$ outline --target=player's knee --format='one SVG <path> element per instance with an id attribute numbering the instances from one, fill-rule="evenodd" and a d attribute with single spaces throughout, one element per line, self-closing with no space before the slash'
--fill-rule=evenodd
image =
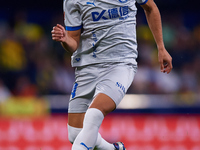
<path id="1" fill-rule="evenodd" d="M 68 125 L 68 141 L 69 139 L 70 143 L 73 143 L 79 133 L 80 132 L 82 128 L 76 128 Z"/>

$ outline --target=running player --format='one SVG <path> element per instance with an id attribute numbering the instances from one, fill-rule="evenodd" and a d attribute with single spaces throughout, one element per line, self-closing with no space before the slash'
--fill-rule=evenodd
<path id="1" fill-rule="evenodd" d="M 105 116 L 116 108 L 124 96 L 127 90 L 131 84 L 135 75 L 137 68 L 137 64 L 136 60 L 138 52 L 137 53 L 136 30 L 136 15 L 137 9 L 135 5 L 136 1 L 141 5 L 144 10 L 150 28 L 153 34 L 158 50 L 158 57 L 160 64 L 161 72 L 168 73 L 172 70 L 172 59 L 166 50 L 163 42 L 161 20 L 159 11 L 153 0 L 68 0 L 64 0 L 65 28 L 58 24 L 52 28 L 52 39 L 61 42 L 62 46 L 68 51 L 72 53 L 72 67 L 77 67 L 75 72 L 76 78 L 69 103 L 68 114 L 68 137 L 71 143 L 73 143 L 72 150 L 91 150 L 95 147 L 100 150 L 125 150 L 123 143 L 119 142 L 111 144 L 104 140 L 98 132 L 100 126 Z"/>

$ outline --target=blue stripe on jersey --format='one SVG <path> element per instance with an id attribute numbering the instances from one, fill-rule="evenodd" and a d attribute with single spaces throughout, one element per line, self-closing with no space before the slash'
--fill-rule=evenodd
<path id="1" fill-rule="evenodd" d="M 146 1 L 142 3 L 138 3 L 139 5 L 143 5 L 147 3 L 148 0 L 144 0 Z"/>
<path id="2" fill-rule="evenodd" d="M 73 31 L 78 30 L 82 28 L 82 25 L 74 27 L 72 27 L 66 26 L 66 30 L 71 31 Z"/>

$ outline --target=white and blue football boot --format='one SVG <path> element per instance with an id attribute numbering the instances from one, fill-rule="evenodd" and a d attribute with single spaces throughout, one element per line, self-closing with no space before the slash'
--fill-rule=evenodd
<path id="1" fill-rule="evenodd" d="M 116 150 L 126 150 L 126 149 L 123 143 L 121 142 L 120 142 L 113 143 L 114 146 Z"/>

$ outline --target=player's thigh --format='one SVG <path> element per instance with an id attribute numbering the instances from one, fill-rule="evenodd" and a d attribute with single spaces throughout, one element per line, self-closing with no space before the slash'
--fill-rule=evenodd
<path id="1" fill-rule="evenodd" d="M 68 124 L 73 127 L 80 128 L 84 127 L 83 126 L 83 122 L 85 113 L 68 113 Z"/>
<path id="2" fill-rule="evenodd" d="M 111 98 L 105 94 L 104 93 L 101 93 L 97 94 L 97 95 L 92 102 L 89 108 L 96 108 L 100 110 L 104 115 L 105 116 L 116 108 L 116 105 L 112 98 Z"/>

